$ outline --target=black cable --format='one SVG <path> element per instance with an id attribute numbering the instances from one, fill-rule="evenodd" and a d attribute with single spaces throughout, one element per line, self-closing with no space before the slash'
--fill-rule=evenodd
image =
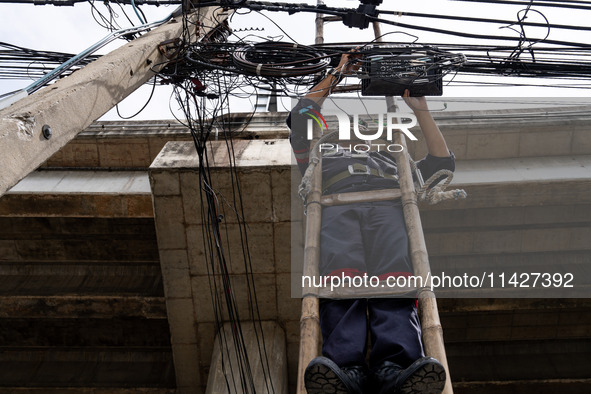
<path id="1" fill-rule="evenodd" d="M 275 392 L 272 380 L 267 378 L 269 371 L 269 361 L 267 353 L 264 351 L 266 348 L 261 322 L 261 317 L 255 283 L 253 274 L 254 270 L 252 263 L 250 248 L 248 238 L 248 233 L 246 223 L 243 219 L 238 221 L 241 226 L 241 243 L 245 259 L 244 264 L 245 271 L 247 278 L 248 294 L 252 294 L 253 302 L 249 304 L 251 308 L 250 314 L 253 321 L 258 323 L 258 327 L 260 334 L 256 333 L 257 325 L 255 325 L 255 336 L 259 350 L 259 356 L 263 370 L 263 375 L 266 387 L 268 392 Z M 241 213 L 240 217 L 244 217 L 244 202 L 241 189 L 238 180 L 237 166 L 235 160 L 236 155 L 232 138 L 228 138 L 226 144 L 228 151 L 228 156 L 234 165 L 230 167 L 235 171 L 236 187 L 236 191 L 234 195 L 238 195 L 238 208 Z M 245 124 L 249 124 L 255 112 L 251 112 L 249 119 L 246 119 Z M 269 382 L 271 386 L 269 389 Z"/>
<path id="2" fill-rule="evenodd" d="M 124 15 L 128 21 L 131 25 L 131 26 L 135 26 L 135 25 L 132 20 L 128 15 L 123 7 L 121 0 L 115 0 L 115 1 L 119 6 Z"/>
<path id="3" fill-rule="evenodd" d="M 585 2 L 580 2 L 580 4 L 575 4 L 579 2 L 571 1 L 561 1 L 557 2 L 551 1 L 537 0 L 532 4 L 532 1 L 514 0 L 451 0 L 454 1 L 459 1 L 479 3 L 500 4 L 515 5 L 526 6 L 531 4 L 537 6 L 545 7 L 560 8 L 572 9 L 591 10 L 591 3 Z M 582 4 L 589 4 L 587 5 L 580 5 Z"/>
<path id="4" fill-rule="evenodd" d="M 490 23 L 506 25 L 516 25 L 536 27 L 545 27 L 554 29 L 591 31 L 591 27 L 587 26 L 578 26 L 558 24 L 554 24 L 547 21 L 545 23 L 537 22 L 529 22 L 522 20 L 517 21 L 488 18 L 483 18 L 464 16 L 420 13 L 408 12 L 399 12 L 383 10 L 380 10 L 380 14 L 389 15 L 404 16 L 424 18 L 434 19 L 453 20 L 465 22 L 471 22 Z"/>
<path id="5" fill-rule="evenodd" d="M 221 242 L 221 231 L 216 214 L 221 207 L 214 201 L 218 198 L 212 194 L 212 178 L 209 174 L 209 167 L 207 151 L 207 142 L 211 135 L 213 119 L 222 119 L 223 127 L 223 113 L 219 113 L 227 104 L 228 92 L 244 83 L 239 81 L 245 77 L 238 74 L 214 68 L 202 68 L 190 71 L 182 64 L 175 63 L 160 76 L 172 80 L 177 80 L 175 92 L 184 92 L 186 98 L 179 101 L 184 109 L 187 124 L 190 128 L 199 158 L 200 179 L 203 187 L 199 188 L 205 192 L 202 207 L 206 206 L 207 214 L 202 215 L 209 218 L 208 225 L 210 229 L 204 228 L 204 232 L 211 233 L 207 237 L 211 242 L 209 251 L 213 254 L 207 258 L 211 265 L 208 271 L 211 275 L 222 274 L 221 288 L 217 286 L 215 278 L 209 277 L 212 290 L 212 299 L 216 313 L 216 321 L 220 323 L 225 310 L 232 325 L 234 347 L 238 353 L 237 365 L 240 370 L 240 382 L 226 382 L 229 391 L 254 392 L 254 382 L 241 328 L 239 312 L 227 274 L 230 261 L 225 259 L 226 253 Z M 246 283 L 252 298 L 256 300 L 256 294 L 252 284 Z M 230 170 L 235 172 L 235 159 L 230 155 Z M 229 339 L 219 335 L 221 347 Z M 234 186 L 234 202 L 240 189 Z M 238 223 L 242 223 L 243 211 L 241 215 L 237 213 Z M 213 104 L 213 109 L 207 110 L 207 103 Z M 194 112 L 188 109 L 189 104 L 194 107 Z M 217 296 L 221 289 L 222 298 Z M 245 257 L 246 262 L 251 257 Z M 232 209 L 237 212 L 238 207 Z M 223 302 L 225 309 L 221 307 Z"/>
<path id="6" fill-rule="evenodd" d="M 94 0 L 90 0 L 89 3 L 91 7 L 91 15 L 100 27 L 102 27 L 110 31 L 113 31 L 117 29 L 113 24 L 112 21 L 113 17 L 109 20 L 96 8 L 94 4 Z M 101 20 L 97 19 L 97 13 Z"/>
<path id="7" fill-rule="evenodd" d="M 444 29 L 405 23 L 390 21 L 390 20 L 369 16 L 368 18 L 373 22 L 378 22 L 394 26 L 401 27 L 413 30 L 425 31 L 460 37 L 469 38 L 488 40 L 511 41 L 518 41 L 517 38 L 508 36 L 488 35 L 455 31 Z M 559 40 L 552 40 L 546 39 L 543 43 L 550 44 L 569 46 L 584 48 L 591 48 L 591 44 L 574 42 Z"/>
<path id="8" fill-rule="evenodd" d="M 440 55 L 440 60 L 433 63 L 435 67 L 441 67 L 443 77 L 451 72 L 524 76 L 529 77 L 547 76 L 569 78 L 582 78 L 591 76 L 591 68 L 587 65 L 591 56 L 584 49 L 537 46 L 535 50 L 522 44 L 522 48 L 511 46 L 456 45 L 447 45 L 439 44 L 439 52 L 432 52 Z M 286 92 L 290 91 L 287 85 L 292 84 L 296 86 L 309 86 L 315 81 L 308 76 L 289 78 L 285 76 L 277 77 L 275 72 L 280 73 L 280 68 L 274 69 L 270 72 L 261 66 L 261 70 L 265 75 L 255 76 L 257 63 L 251 61 L 249 74 L 242 74 L 245 72 L 233 64 L 229 56 L 220 58 L 220 54 L 228 54 L 249 46 L 253 48 L 255 44 L 242 43 L 234 45 L 230 43 L 212 44 L 201 43 L 195 46 L 189 46 L 186 57 L 197 69 L 188 65 L 176 68 L 176 77 L 182 75 L 188 79 L 197 70 L 202 70 L 204 74 L 200 77 L 206 79 L 207 72 L 214 71 L 242 75 L 245 85 L 256 85 L 262 82 L 272 85 L 276 83 L 279 91 Z M 340 58 L 340 54 L 348 51 L 351 47 L 360 46 L 367 48 L 378 48 L 390 45 L 401 47 L 401 43 L 382 43 L 378 45 L 370 45 L 366 43 L 347 43 L 345 44 L 326 44 L 313 47 L 335 59 Z M 288 52 L 275 54 L 288 63 L 293 60 L 298 60 L 297 56 L 292 57 L 294 44 L 290 44 Z M 437 47 L 414 44 L 406 45 L 410 51 L 423 51 Z M 461 68 L 457 61 L 447 62 L 462 53 L 466 55 L 467 61 Z M 527 51 L 529 59 L 524 58 L 521 54 Z M 209 63 L 213 57 L 217 63 Z M 525 43 L 528 39 L 526 37 L 521 39 Z M 366 51 L 366 55 L 371 55 L 371 51 Z M 200 55 L 201 59 L 191 57 Z M 452 54 L 448 56 L 443 55 L 447 52 Z M 267 43 L 272 46 L 277 43 Z"/>
<path id="9" fill-rule="evenodd" d="M 259 11 L 257 14 L 260 15 L 264 17 L 272 23 L 288 38 L 293 42 L 295 43 L 298 41 L 294 39 L 282 28 L 282 27 L 270 18 L 270 17 Z"/>
<path id="10" fill-rule="evenodd" d="M 32 49 L 18 46 L 0 41 L 0 79 L 37 79 L 42 77 L 47 73 L 68 60 L 75 55 L 60 52 L 42 51 Z M 99 56 L 90 56 L 82 60 L 74 67 L 63 74 L 68 75 L 87 64 L 97 59 Z"/>
<path id="11" fill-rule="evenodd" d="M 147 106 L 150 102 L 152 98 L 155 91 L 156 85 L 156 79 L 154 76 L 153 80 L 152 89 L 148 98 L 144 105 L 142 106 L 140 110 L 133 115 L 128 117 L 125 117 L 120 114 L 118 104 L 115 105 L 116 111 L 118 115 L 121 119 L 131 119 L 140 114 Z"/>
<path id="12" fill-rule="evenodd" d="M 141 8 L 140 10 L 139 4 L 136 4 L 136 8 L 141 14 L 143 18 L 144 23 L 148 23 L 148 21 L 145 14 Z"/>
<path id="13" fill-rule="evenodd" d="M 270 77 L 294 77 L 308 75 L 324 71 L 328 66 L 330 62 L 329 56 L 309 46 L 302 46 L 297 44 L 278 42 L 264 42 L 238 49 L 233 52 L 233 60 L 235 65 L 245 72 L 251 75 Z"/>

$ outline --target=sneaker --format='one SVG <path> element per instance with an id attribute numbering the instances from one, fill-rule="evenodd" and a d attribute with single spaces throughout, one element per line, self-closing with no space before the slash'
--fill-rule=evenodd
<path id="1" fill-rule="evenodd" d="M 375 374 L 376 392 L 379 394 L 440 394 L 445 386 L 446 376 L 444 368 L 439 361 L 431 357 L 423 357 L 416 361 L 407 368 L 403 369 L 394 363 L 385 361 Z"/>
<path id="2" fill-rule="evenodd" d="M 308 394 L 323 394 L 327 393 L 334 394 L 361 394 L 367 377 L 364 367 L 359 366 L 345 367 L 341 368 L 331 360 L 325 357 L 317 357 L 310 362 L 305 371 L 304 379 L 306 389 Z"/>

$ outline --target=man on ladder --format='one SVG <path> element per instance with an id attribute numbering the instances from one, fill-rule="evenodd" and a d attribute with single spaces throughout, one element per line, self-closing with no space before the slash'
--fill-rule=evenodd
<path id="1" fill-rule="evenodd" d="M 320 299 L 320 326 L 322 334 L 322 356 L 311 360 L 304 375 L 306 389 L 309 394 L 330 393 L 440 393 L 445 385 L 445 369 L 437 359 L 424 356 L 420 326 L 415 299 L 403 298 L 366 298 L 360 299 Z M 413 271 L 408 249 L 408 238 L 400 200 L 367 202 L 325 207 L 322 211 L 319 272 L 321 276 L 376 276 L 383 280 L 389 277 L 412 275 Z M 398 188 L 396 161 L 385 151 L 360 154 L 340 148 L 322 158 L 323 194 L 330 194 Z M 343 77 L 359 69 L 358 55 L 350 53 L 342 56 L 339 65 L 311 90 L 291 112 L 287 122 L 292 130 L 290 140 L 302 175 L 307 168 L 310 143 L 306 135 L 307 116 L 302 115 L 302 108 L 311 108 L 319 112 L 321 104 Z M 444 138 L 429 112 L 425 97 L 411 97 L 407 89 L 403 97 L 416 116 L 428 147 L 428 155 L 417 164 L 425 180 L 440 169 L 455 170 L 454 156 L 448 149 Z M 370 363 L 366 362 L 367 338 L 369 334 L 371 340 Z M 350 146 L 351 141 L 338 141 L 342 147 Z"/>

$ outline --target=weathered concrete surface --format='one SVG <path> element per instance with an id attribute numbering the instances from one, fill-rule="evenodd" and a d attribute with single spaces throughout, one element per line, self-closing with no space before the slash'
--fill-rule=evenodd
<path id="1" fill-rule="evenodd" d="M 84 129 L 149 79 L 154 75 L 152 67 L 161 67 L 168 59 L 159 51 L 158 45 L 164 41 L 180 36 L 183 28 L 181 20 L 173 20 L 136 40 L 102 57 L 73 74 L 32 95 L 27 97 L 0 111 L 0 155 L 3 164 L 0 173 L 0 195 L 41 164 Z M 203 18 L 204 24 L 199 33 L 204 34 L 224 19 L 223 12 L 217 7 L 211 7 Z M 43 125 L 50 126 L 53 134 L 49 141 L 42 136 Z"/>
<path id="2" fill-rule="evenodd" d="M 234 338 L 232 323 L 227 323 L 222 327 L 223 331 L 216 335 L 210 370 L 207 385 L 206 394 L 217 394 L 227 391 L 228 386 L 240 393 L 244 377 L 240 375 L 242 371 L 239 360 L 244 360 L 244 354 L 247 355 L 251 373 L 253 392 L 261 393 L 270 392 L 280 394 L 288 394 L 288 387 L 286 341 L 284 331 L 277 322 L 264 321 L 259 323 L 245 322 L 241 323 L 241 337 Z"/>
<path id="3" fill-rule="evenodd" d="M 126 217 L 113 218 L 48 216 L 42 217 L 0 215 L 0 335 L 0 393 L 29 392 L 83 392 L 120 392 L 119 388 L 144 387 L 147 393 L 166 392 L 175 385 L 168 323 L 164 300 L 153 219 Z"/>
<path id="4" fill-rule="evenodd" d="M 273 166 L 288 168 L 292 165 L 292 155 L 289 140 L 283 140 L 238 140 L 232 142 L 235 160 L 232 164 L 233 166 L 247 169 L 257 167 L 263 168 Z M 193 142 L 172 142 L 167 144 L 150 167 L 151 170 L 166 169 L 194 169 L 198 167 L 198 158 Z M 209 167 L 229 168 L 230 164 L 227 145 L 222 141 L 215 141 L 208 147 Z"/>
<path id="5" fill-rule="evenodd" d="M 28 194 L 68 194 L 72 193 L 93 194 L 150 194 L 150 189 L 148 175 L 146 171 L 119 171 L 115 172 L 107 171 L 39 171 L 31 174 L 24 179 L 12 188 L 9 193 Z"/>
<path id="6" fill-rule="evenodd" d="M 248 307 L 253 300 L 248 291 L 240 238 L 242 229 L 236 218 L 241 215 L 248 224 L 248 239 L 253 277 L 262 320 L 298 323 L 299 299 L 290 299 L 290 250 L 290 208 L 291 154 L 288 141 L 277 141 L 234 141 L 236 164 L 240 169 L 237 174 L 229 169 L 226 145 L 221 141 L 212 144 L 210 162 L 212 169 L 211 185 L 220 199 L 220 212 L 224 215 L 221 225 L 223 233 L 222 246 L 226 253 L 231 286 L 242 319 L 249 319 Z M 219 269 L 212 266 L 204 259 L 202 223 L 207 222 L 201 215 L 201 190 L 194 146 L 190 143 L 168 143 L 150 169 L 150 178 L 153 192 L 155 220 L 169 322 L 177 383 L 179 393 L 204 393 L 213 349 L 216 321 L 210 288 L 211 281 L 217 282 L 218 300 L 224 297 Z M 244 213 L 233 213 L 231 206 L 237 196 L 233 186 L 236 181 L 240 183 L 245 207 Z M 289 364 L 297 361 L 297 338 L 290 328 L 287 341 Z M 228 312 L 225 306 L 221 306 L 220 317 L 223 321 Z"/>
<path id="7" fill-rule="evenodd" d="M 104 319 L 108 320 L 120 317 L 132 318 L 137 317 L 144 319 L 166 319 L 166 310 L 163 297 L 125 296 L 119 295 L 92 295 L 26 296 L 8 295 L 0 296 L 0 318 L 18 319 L 43 319 L 70 318 L 78 316 L 83 316 L 90 319 Z"/>
<path id="8" fill-rule="evenodd" d="M 175 120 L 152 120 L 131 122 L 115 121 L 102 121 L 94 123 L 82 132 L 74 139 L 48 159 L 42 166 L 50 168 L 78 167 L 105 168 L 113 169 L 148 168 L 167 142 L 172 141 L 193 141 L 188 128 Z M 223 124 L 229 127 L 229 131 L 235 139 L 287 139 L 288 131 L 285 121 L 286 113 L 236 113 L 224 116 Z M 227 136 L 221 131 L 212 135 L 221 139 Z"/>

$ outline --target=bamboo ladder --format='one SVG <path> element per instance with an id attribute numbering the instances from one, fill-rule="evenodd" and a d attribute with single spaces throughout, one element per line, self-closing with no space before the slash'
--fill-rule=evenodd
<path id="1" fill-rule="evenodd" d="M 394 154 L 398 166 L 400 190 L 395 189 L 322 196 L 322 159 L 317 163 L 311 181 L 311 188 L 307 198 L 306 232 L 305 237 L 303 275 L 318 276 L 318 266 L 320 247 L 321 214 L 322 206 L 368 201 L 377 201 L 400 197 L 409 239 L 410 255 L 415 275 L 423 278 L 423 287 L 416 290 L 419 306 L 419 316 L 422 328 L 425 354 L 439 360 L 445 368 L 447 376 L 443 394 L 453 394 L 442 331 L 435 295 L 425 282 L 430 274 L 430 266 L 418 206 L 406 142 L 404 135 L 400 132 L 394 134 L 394 142 L 404 147 L 401 151 Z M 305 394 L 304 371 L 309 362 L 320 353 L 319 294 L 318 288 L 304 289 L 300 322 L 300 341 L 297 388 L 297 394 Z M 374 21 L 373 25 L 376 41 L 381 41 L 380 24 Z M 386 97 L 388 112 L 394 112 L 396 108 L 392 97 Z M 316 43 L 322 43 L 322 33 L 318 34 L 318 17 Z M 313 147 L 318 138 L 319 130 L 315 128 Z M 373 291 L 372 296 L 380 295 Z M 356 293 L 357 298 L 364 295 Z M 390 293 L 381 295 L 394 295 Z"/>

